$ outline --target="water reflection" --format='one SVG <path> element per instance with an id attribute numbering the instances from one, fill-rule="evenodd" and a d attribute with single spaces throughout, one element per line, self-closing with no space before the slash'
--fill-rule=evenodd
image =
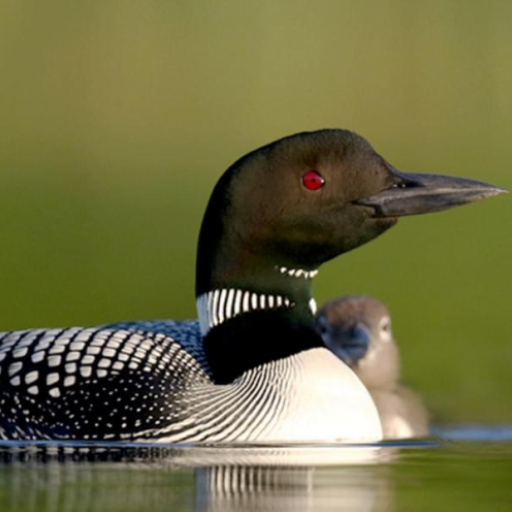
<path id="1" fill-rule="evenodd" d="M 173 512 L 260 511 L 297 512 L 355 511 L 398 512 L 444 510 L 455 512 L 509 511 L 512 500 L 512 455 L 511 426 L 479 427 L 456 426 L 439 430 L 444 439 L 434 443 L 401 443 L 362 447 L 257 447 L 229 449 L 164 446 L 111 445 L 51 446 L 43 444 L 24 445 L 13 443 L 0 444 L 0 512 L 133 512 L 143 510 Z M 458 436 L 472 441 L 453 441 Z"/>
<path id="2" fill-rule="evenodd" d="M 371 470 L 367 467 L 350 468 L 350 470 L 325 471 L 308 468 L 275 468 L 227 466 L 198 470 L 196 474 L 196 511 L 206 512 L 260 512 L 289 511 L 304 512 L 338 510 L 360 512 L 384 512 L 392 509 L 392 495 L 389 484 L 384 475 Z"/>
<path id="3" fill-rule="evenodd" d="M 306 447 L 200 448 L 152 448 L 136 446 L 91 448 L 66 446 L 12 446 L 1 452 L 4 463 L 0 468 L 0 484 L 4 498 L 0 505 L 1 511 L 33 512 L 80 512 L 150 510 L 213 512 L 293 511 L 302 512 L 338 510 L 360 512 L 383 512 L 394 509 L 388 468 L 374 464 L 392 457 L 395 449 L 391 447 Z"/>

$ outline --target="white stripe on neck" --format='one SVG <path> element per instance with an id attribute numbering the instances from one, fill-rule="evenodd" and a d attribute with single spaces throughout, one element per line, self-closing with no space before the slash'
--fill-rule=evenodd
<path id="1" fill-rule="evenodd" d="M 196 306 L 200 324 L 200 328 L 202 336 L 206 335 L 210 329 L 223 323 L 227 320 L 248 312 L 292 307 L 295 304 L 286 297 L 281 295 L 274 295 L 262 294 L 236 289 L 218 289 L 200 295 L 196 300 Z"/>
<path id="2" fill-rule="evenodd" d="M 275 268 L 282 274 L 289 275 L 287 276 L 298 278 L 312 279 L 318 274 L 318 270 L 312 270 L 296 269 L 292 269 L 282 266 L 276 266 Z"/>

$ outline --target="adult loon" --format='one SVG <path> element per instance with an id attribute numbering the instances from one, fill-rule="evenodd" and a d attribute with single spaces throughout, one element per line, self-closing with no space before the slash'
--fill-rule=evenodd
<path id="1" fill-rule="evenodd" d="M 317 314 L 317 329 L 327 346 L 351 368 L 370 392 L 379 413 L 384 439 L 399 439 L 429 436 L 429 415 L 420 397 L 410 389 L 399 382 L 400 364 L 400 355 L 392 333 L 390 313 L 382 302 L 367 296 L 346 296 L 327 302 Z"/>
<path id="2" fill-rule="evenodd" d="M 382 438 L 379 418 L 370 396 L 355 374 L 325 347 L 315 328 L 310 291 L 312 278 L 321 264 L 380 235 L 395 224 L 399 216 L 437 211 L 499 194 L 502 190 L 484 183 L 459 178 L 399 172 L 378 155 L 364 138 L 345 130 L 334 129 L 294 134 L 254 151 L 238 160 L 221 176 L 209 200 L 199 236 L 196 276 L 196 291 L 200 328 L 196 322 L 161 321 L 120 323 L 91 328 L 43 329 L 2 333 L 0 337 L 0 437 L 9 439 L 110 440 L 179 442 L 317 442 L 371 440 Z"/>

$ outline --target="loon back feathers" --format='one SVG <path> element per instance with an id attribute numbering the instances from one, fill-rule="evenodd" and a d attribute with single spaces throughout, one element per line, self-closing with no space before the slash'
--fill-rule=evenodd
<path id="1" fill-rule="evenodd" d="M 196 269 L 196 296 L 203 337 L 196 322 L 127 322 L 98 327 L 7 332 L 0 335 L 0 437 L 11 439 L 96 439 L 219 442 L 357 441 L 381 438 L 379 417 L 367 390 L 344 363 L 325 348 L 315 328 L 310 282 L 322 263 L 373 239 L 397 223 L 398 216 L 437 211 L 498 194 L 503 190 L 480 182 L 444 176 L 398 173 L 364 139 L 347 130 L 325 130 L 289 136 L 242 157 L 222 175 L 212 194 L 201 226 Z"/>
<path id="2" fill-rule="evenodd" d="M 153 326 L 143 322 L 139 326 L 132 324 L 91 328 L 77 328 L 5 332 L 0 340 L 0 410 L 0 435 L 5 438 L 24 439 L 136 439 L 140 431 L 150 430 L 160 423 L 184 419 L 177 398 L 191 384 L 211 383 L 204 360 L 193 338 L 197 339 L 197 322 L 156 322 Z M 183 345 L 177 343 L 170 335 L 178 333 L 183 340 Z"/>

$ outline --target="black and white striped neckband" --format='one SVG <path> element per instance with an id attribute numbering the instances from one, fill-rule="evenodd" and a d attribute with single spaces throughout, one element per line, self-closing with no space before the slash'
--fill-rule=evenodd
<path id="1" fill-rule="evenodd" d="M 231 289 L 219 289 L 208 292 L 201 295 L 196 299 L 196 306 L 198 314 L 201 334 L 205 336 L 210 329 L 221 324 L 227 320 L 248 312 L 284 308 L 290 308 L 295 306 L 295 303 L 285 296 L 281 295 L 274 295 L 252 292 L 245 290 L 229 288 Z M 309 303 L 309 307 L 313 315 L 316 313 L 316 301 L 312 298 Z"/>
<path id="2" fill-rule="evenodd" d="M 199 318 L 201 334 L 205 336 L 211 328 L 217 326 L 230 319 L 245 313 L 260 310 L 264 310 L 293 307 L 294 303 L 288 298 L 282 295 L 274 295 L 252 292 L 245 290 L 229 288 L 231 289 L 217 289 L 200 295 L 196 300 L 196 305 Z"/>
<path id="3" fill-rule="evenodd" d="M 287 276 L 299 278 L 301 277 L 305 279 L 313 279 L 318 273 L 318 269 L 312 270 L 306 270 L 298 268 L 297 269 L 293 268 L 289 268 L 284 266 L 276 266 L 275 268 L 282 274 L 289 275 Z"/>

